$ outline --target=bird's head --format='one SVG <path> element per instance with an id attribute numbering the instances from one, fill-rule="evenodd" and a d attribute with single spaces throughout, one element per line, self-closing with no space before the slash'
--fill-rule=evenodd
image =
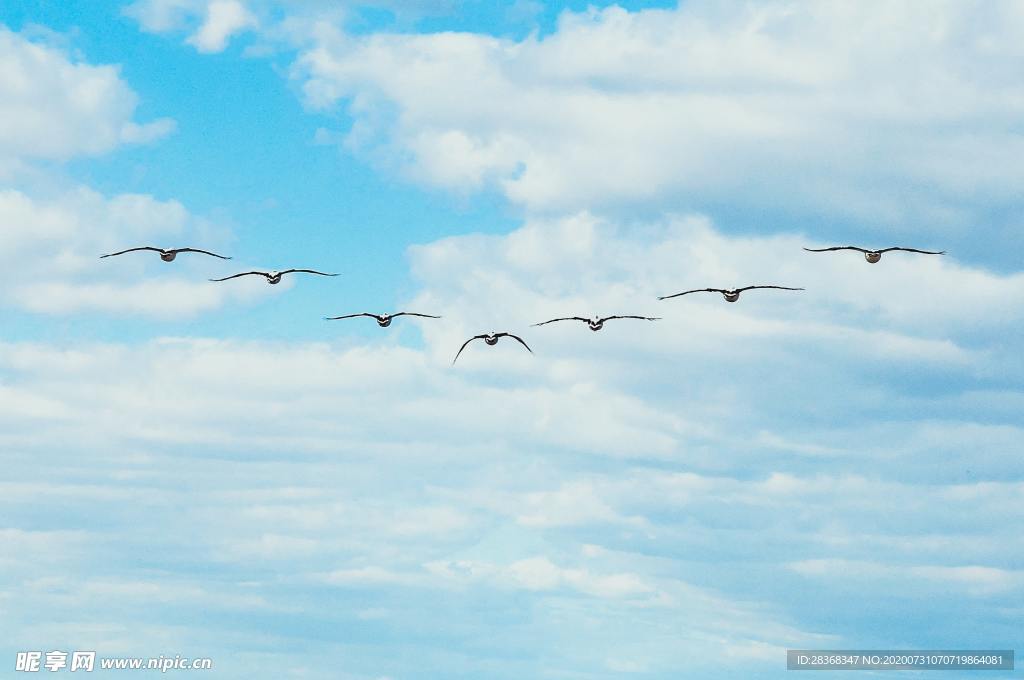
<path id="1" fill-rule="evenodd" d="M 881 258 L 881 253 L 877 251 L 870 251 L 865 253 L 865 259 L 870 263 L 877 263 Z"/>
<path id="2" fill-rule="evenodd" d="M 723 295 L 727 302 L 735 302 L 739 299 L 740 291 L 736 289 L 732 289 L 724 291 Z"/>

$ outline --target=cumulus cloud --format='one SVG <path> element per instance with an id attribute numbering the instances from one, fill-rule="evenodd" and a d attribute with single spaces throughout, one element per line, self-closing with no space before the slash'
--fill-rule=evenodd
<path id="1" fill-rule="evenodd" d="M 177 29 L 183 26 L 191 14 L 201 13 L 205 5 L 209 4 L 209 0 L 141 0 L 126 7 L 124 11 L 127 15 L 135 18 L 143 29 L 152 32 L 161 32 Z"/>
<path id="2" fill-rule="evenodd" d="M 6 226 L 0 234 L 0 263 L 12 280 L 0 305 L 47 314 L 93 311 L 167 318 L 181 317 L 216 308 L 229 299 L 249 299 L 266 293 L 255 281 L 236 286 L 215 286 L 204 279 L 221 269 L 212 269 L 209 261 L 178 259 L 172 272 L 158 267 L 163 263 L 151 253 L 130 254 L 117 259 L 99 260 L 99 255 L 139 245 L 178 247 L 189 244 L 222 246 L 228 234 L 212 224 L 192 215 L 177 201 L 161 201 L 147 195 L 127 194 L 106 197 L 84 186 L 50 195 L 33 195 L 14 189 L 0 190 L 0 218 Z"/>
<path id="3" fill-rule="evenodd" d="M 111 361 L 144 367 L 141 390 L 162 365 L 174 365 L 171 386 L 151 398 L 177 414 L 174 395 L 188 392 L 191 380 L 204 385 L 193 402 L 203 418 L 260 412 L 269 396 L 294 398 L 295 414 L 364 413 L 368 417 L 308 430 L 299 438 L 314 450 L 329 448 L 342 427 L 369 444 L 379 431 L 441 446 L 455 434 L 468 441 L 511 426 L 532 447 L 586 451 L 616 458 L 673 460 L 695 442 L 722 441 L 835 465 L 854 453 L 880 456 L 929 448 L 936 456 L 974 440 L 1000 449 L 1015 433 L 981 416 L 1013 395 L 1023 368 L 1003 338 L 1017 334 L 1024 309 L 1024 278 L 1019 274 L 996 274 L 947 259 L 920 256 L 872 265 L 852 256 L 844 264 L 799 250 L 804 239 L 789 234 L 741 238 L 724 235 L 703 217 L 682 217 L 628 227 L 583 213 L 569 218 L 535 220 L 506 236 L 455 236 L 410 250 L 420 288 L 408 304 L 441 313 L 444 322 L 420 323 L 424 350 L 351 346 L 339 354 L 330 343 L 289 348 L 275 360 L 272 346 L 184 340 L 116 350 Z M 143 275 L 167 270 L 162 261 L 142 255 L 98 262 L 96 255 L 139 239 L 177 240 L 204 234 L 204 225 L 178 204 L 140 196 L 104 197 L 82 189 L 44 207 L 18 191 L 0 195 L 0 211 L 15 228 L 4 233 L 5 268 L 14 273 L 8 304 L 41 311 L 93 309 L 180 315 L 221 303 L 226 295 L 254 295 L 268 287 L 257 279 L 250 288 L 208 285 L 201 277 L 153 279 Z M 594 519 L 642 528 L 641 518 L 618 518 L 590 485 L 583 482 L 517 500 L 516 520 L 527 526 L 570 526 Z M 844 442 L 857 419 L 877 414 L 877 399 L 888 401 L 892 420 L 914 419 L 913 433 L 901 433 L 884 420 L 871 422 L 872 434 L 888 444 L 866 450 Z M 684 289 L 752 283 L 800 284 L 806 291 L 749 291 L 734 305 L 711 293 L 658 302 L 657 295 Z M 663 317 L 655 322 L 612 321 L 596 335 L 576 322 L 530 328 L 530 324 L 557 316 L 623 313 Z M 451 359 L 465 339 L 479 332 L 506 329 L 522 333 L 535 350 L 533 356 L 514 344 L 472 345 L 452 368 Z M 283 436 L 268 416 L 236 429 L 237 446 L 276 446 Z M 501 401 L 503 408 L 461 418 L 464 402 Z M 158 440 L 171 432 L 156 422 L 150 431 L 139 414 L 137 435 Z M 203 441 L 206 435 L 181 423 L 175 436 Z M 389 405 L 392 391 L 416 393 L 422 397 Z M 919 422 L 921 404 L 941 404 L 942 410 Z M 392 412 L 397 424 L 383 426 L 368 415 Z M 79 380 L 99 379 L 114 366 L 99 366 Z M 790 414 L 776 397 L 781 393 L 800 408 Z M 830 436 L 820 435 L 821 418 L 833 418 Z M 380 392 L 346 393 L 370 381 Z M 961 387 L 934 394 L 934 380 Z M 36 395 L 40 410 L 60 394 Z M 818 422 L 818 434 L 803 432 L 801 422 Z M 662 398 L 683 399 L 672 409 L 659 406 Z M 822 399 L 823 391 L 844 393 L 844 400 Z M 180 263 L 202 269 L 211 263 L 197 260 Z M 233 391 L 239 376 L 249 389 Z M 221 433 L 209 443 L 230 443 Z M 778 421 L 798 429 L 780 431 Z M 677 395 L 676 380 L 688 386 Z M 49 357 L 42 365 L 63 365 Z"/>
<path id="4" fill-rule="evenodd" d="M 215 53 L 223 51 L 234 36 L 257 27 L 259 23 L 257 16 L 249 9 L 248 4 L 239 0 L 140 0 L 125 7 L 124 13 L 138 21 L 143 30 L 158 33 L 188 29 L 192 30 L 186 41 L 200 52 Z"/>
<path id="5" fill-rule="evenodd" d="M 206 8 L 206 15 L 202 24 L 188 40 L 199 52 L 219 52 L 224 50 L 230 38 L 240 32 L 256 25 L 256 19 L 239 0 L 213 0 Z"/>
<path id="6" fill-rule="evenodd" d="M 7 164 L 17 160 L 62 159 L 104 153 L 124 143 L 146 143 L 169 134 L 176 127 L 170 118 L 140 124 L 132 119 L 139 98 L 122 79 L 116 67 L 92 65 L 75 60 L 65 51 L 49 45 L 34 43 L 0 25 L 0 121 L 0 162 Z"/>
<path id="7" fill-rule="evenodd" d="M 511 201 L 534 211 L 574 211 L 584 207 L 727 205 L 862 220 L 874 234 L 896 226 L 905 234 L 936 228 L 954 233 L 993 207 L 1013 204 L 1024 170 L 1021 138 L 1015 127 L 1024 99 L 1016 74 L 1020 69 L 1019 30 L 1024 21 L 1019 3 L 900 2 L 879 6 L 840 0 L 808 6 L 779 2 L 686 2 L 675 8 L 631 12 L 618 7 L 563 13 L 553 34 L 518 41 L 471 33 L 349 35 L 324 21 L 311 27 L 292 71 L 310 107 L 321 111 L 342 103 L 355 120 L 346 145 L 423 184 L 460 192 L 495 187 Z"/>
<path id="8" fill-rule="evenodd" d="M 186 42 L 200 52 L 211 53 L 223 51 L 234 37 L 247 32 L 256 31 L 259 38 L 289 43 L 306 41 L 306 31 L 318 21 L 345 21 L 362 7 L 387 11 L 405 26 L 421 17 L 451 14 L 459 7 L 453 0 L 364 0 L 352 2 L 345 0 L 303 0 L 299 2 L 281 2 L 277 0 L 136 0 L 124 8 L 123 13 L 137 21 L 143 30 L 154 33 L 187 32 Z M 273 50 L 269 42 L 250 47 L 248 54 L 262 54 Z"/>
<path id="9" fill-rule="evenodd" d="M 570 217 L 532 220 L 509 235 L 453 237 L 414 249 L 413 270 L 421 278 L 440 282 L 424 290 L 414 302 L 440 309 L 448 320 L 478 319 L 476 325 L 426 327 L 428 334 L 445 334 L 449 341 L 484 326 L 506 323 L 521 327 L 556 316 L 634 313 L 667 318 L 643 330 L 646 338 L 677 334 L 677 352 L 688 346 L 708 350 L 724 341 L 812 343 L 822 350 L 836 343 L 869 359 L 936 361 L 955 365 L 972 360 L 970 343 L 984 333 L 996 337 L 1018 323 L 1024 302 L 1024 274 L 998 274 L 967 266 L 948 256 L 917 256 L 870 265 L 857 255 L 804 253 L 808 239 L 796 234 L 738 237 L 722 234 L 704 217 L 669 217 L 657 223 L 624 223 L 581 213 Z M 772 284 L 806 288 L 802 291 L 749 291 L 734 305 L 722 304 L 721 295 L 704 293 L 658 302 L 657 297 L 695 288 L 744 286 L 752 284 Z M 542 340 L 568 348 L 577 328 L 565 325 L 545 327 Z M 612 338 L 629 322 L 609 323 Z M 618 336 L 638 343 L 637 333 L 623 332 Z"/>
<path id="10" fill-rule="evenodd" d="M 319 143 L 336 143 L 411 181 L 460 194 L 495 190 L 530 213 L 565 214 L 588 208 L 598 212 L 726 211 L 759 221 L 758 230 L 785 230 L 778 220 L 819 221 L 818 234 L 889 242 L 893 237 L 980 255 L 979 232 L 998 245 L 1010 245 L 1017 234 L 1016 188 L 1022 179 L 1021 138 L 1015 127 L 1024 103 L 1016 77 L 1022 57 L 1016 40 L 1024 20 L 1019 3 L 895 2 L 881 9 L 849 0 L 833 0 L 809 8 L 784 0 L 681 3 L 677 8 L 629 11 L 617 6 L 562 12 L 554 31 L 517 40 L 470 32 L 351 31 L 354 13 L 366 4 L 400 11 L 389 3 L 281 3 L 270 0 L 225 0 L 214 21 L 211 0 L 139 0 L 128 9 L 148 31 L 187 31 L 195 47 L 219 51 L 238 30 L 254 30 L 256 53 L 296 52 L 291 74 L 312 111 L 345 109 L 353 121 L 347 133 L 318 132 Z M 410 9 L 414 15 L 446 12 L 425 2 Z"/>

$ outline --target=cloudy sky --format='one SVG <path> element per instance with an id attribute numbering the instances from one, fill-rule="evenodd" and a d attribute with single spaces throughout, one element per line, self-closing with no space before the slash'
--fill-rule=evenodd
<path id="1" fill-rule="evenodd" d="M 134 0 L 10 0 L 0 4 L 0 367 L 0 667 L 13 668 L 16 651 L 95 650 L 101 656 L 210 656 L 216 678 L 784 678 L 787 649 L 1020 649 L 1024 599 L 1024 267 L 1021 263 L 1024 197 L 1024 5 L 1014 0 L 579 2 L 452 0 Z M 945 257 L 892 253 L 873 266 L 856 253 L 809 254 L 801 248 L 850 243 L 946 250 Z M 137 245 L 205 247 L 234 260 L 182 256 L 168 265 L 150 253 L 100 260 L 97 255 Z M 762 284 L 804 287 L 805 292 L 749 291 L 733 306 L 714 293 L 657 301 L 682 289 Z M 206 281 L 240 271 L 296 267 L 339 272 L 338 278 Z M 659 322 L 612 322 L 598 334 L 579 324 L 529 325 L 551 317 L 641 313 Z M 384 330 L 368 319 L 324 322 L 322 316 L 401 309 L 444 316 L 439 320 L 401 318 Z M 465 338 L 494 329 L 520 332 L 533 349 L 476 343 L 450 365 Z"/>

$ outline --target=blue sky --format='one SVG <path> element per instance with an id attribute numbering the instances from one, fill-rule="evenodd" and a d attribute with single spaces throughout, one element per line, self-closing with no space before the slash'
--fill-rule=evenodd
<path id="1" fill-rule="evenodd" d="M 170 0 L 106 2 L 4 2 L 0 12 L 0 257 L 9 283 L 0 297 L 0 539 L 0 652 L 94 649 L 101 656 L 211 656 L 216 678 L 783 678 L 786 648 L 1018 648 L 1023 602 L 1024 274 L 1020 267 L 1024 13 L 1017 2 L 763 2 L 613 3 Z M 170 265 L 142 254 L 99 260 L 98 254 L 141 244 L 205 247 L 234 256 L 231 262 L 183 256 Z M 947 250 L 941 257 L 892 252 L 873 266 L 856 253 L 807 254 L 801 248 L 845 243 Z M 341 277 L 210 283 L 206 279 L 256 267 L 336 270 Z M 805 287 L 805 292 L 749 291 L 734 306 L 711 294 L 657 301 L 678 290 L 757 283 Z M 576 324 L 529 325 L 555 316 L 627 313 L 661 317 L 658 322 L 611 322 L 598 334 Z M 403 309 L 443 315 L 441 320 L 323 322 L 324 315 Z M 471 345 L 453 368 L 450 361 L 466 337 L 492 330 L 519 331 L 532 347 Z"/>

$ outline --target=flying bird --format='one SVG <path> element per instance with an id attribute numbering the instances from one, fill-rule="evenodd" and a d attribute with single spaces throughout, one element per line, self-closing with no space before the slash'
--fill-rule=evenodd
<path id="1" fill-rule="evenodd" d="M 945 254 L 946 251 L 929 251 L 903 247 L 892 247 L 876 250 L 870 250 L 851 245 L 849 246 L 838 246 L 816 249 L 804 248 L 805 251 L 812 252 L 820 252 L 844 250 L 855 250 L 863 253 L 868 263 L 876 263 L 880 260 L 883 253 L 894 251 L 904 251 L 924 254 L 939 255 Z"/>
<path id="2" fill-rule="evenodd" d="M 742 292 L 753 289 L 777 289 L 795 291 L 805 290 L 802 288 L 797 288 L 772 285 L 752 285 L 740 288 L 726 289 L 711 288 L 695 289 L 682 292 L 671 295 L 659 297 L 659 300 L 673 298 L 697 292 L 717 292 L 722 294 L 727 302 L 736 302 Z"/>
<path id="3" fill-rule="evenodd" d="M 560 321 L 573 320 L 586 323 L 592 332 L 601 330 L 607 321 L 615 319 L 635 319 L 652 321 L 661 319 L 658 317 L 648 317 L 632 315 L 612 315 L 614 316 L 585 318 L 576 316 L 558 318 L 535 324 L 532 326 L 540 326 Z"/>
<path id="4" fill-rule="evenodd" d="M 169 262 L 174 261 L 178 253 L 200 253 L 227 260 L 233 258 L 224 256 L 205 250 L 186 247 L 187 248 L 166 249 L 147 246 L 145 247 L 137 247 L 99 256 L 101 259 L 120 255 L 131 252 L 142 251 L 153 251 L 158 253 L 162 261 Z"/>
<path id="5" fill-rule="evenodd" d="M 374 314 L 373 313 L 362 313 L 352 314 L 334 317 L 323 317 L 327 320 L 336 320 L 360 317 L 369 317 L 374 318 L 380 327 L 388 327 L 395 317 L 407 315 L 427 318 L 438 319 L 442 317 L 418 313 L 406 312 L 400 312 L 389 314 Z"/>
<path id="6" fill-rule="evenodd" d="M 498 340 L 502 337 L 510 337 L 516 340 L 532 353 L 532 351 L 522 338 L 507 332 L 500 332 L 498 333 L 481 334 L 473 337 L 468 340 L 463 344 L 453 360 L 452 364 L 454 364 L 465 347 L 473 341 L 479 339 L 483 339 L 487 345 L 493 346 L 497 344 Z"/>
<path id="7" fill-rule="evenodd" d="M 338 276 L 338 274 L 330 273 L 326 273 L 309 269 L 290 269 L 278 272 L 276 271 L 265 272 L 261 271 L 249 271 L 218 279 L 210 279 L 210 281 L 219 282 L 250 275 L 257 275 L 264 276 L 269 284 L 274 285 L 279 283 L 282 279 L 283 275 L 291 273 L 307 273 L 325 276 Z"/>

